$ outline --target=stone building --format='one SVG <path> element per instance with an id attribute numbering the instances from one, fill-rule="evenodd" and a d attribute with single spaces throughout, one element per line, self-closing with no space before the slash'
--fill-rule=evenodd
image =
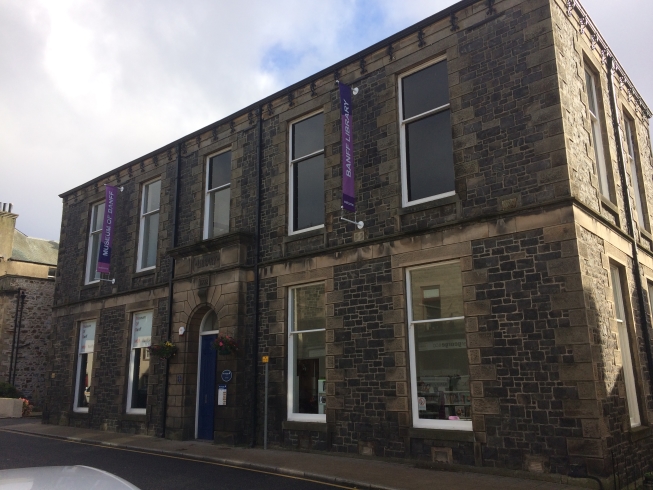
<path id="1" fill-rule="evenodd" d="M 45 389 L 46 355 L 52 323 L 52 310 L 58 249 L 58 242 L 29 237 L 15 228 L 18 215 L 12 212 L 12 204 L 0 203 L 0 381 L 11 383 L 39 409 L 44 401 Z"/>
<path id="2" fill-rule="evenodd" d="M 261 101 L 65 193 L 48 396 L 45 421 L 183 439 L 203 438 L 230 444 L 262 443 L 265 430 L 271 446 L 475 466 L 481 471 L 520 471 L 541 479 L 588 475 L 621 482 L 650 467 L 653 456 L 649 287 L 653 284 L 653 238 L 650 221 L 653 171 L 649 127 L 651 113 L 581 5 L 557 0 L 464 1 Z M 357 213 L 341 213 L 341 116 L 337 80 L 359 89 L 352 99 Z M 123 187 L 116 204 L 112 274 L 102 277 L 94 272 L 93 260 L 106 184 Z M 170 339 L 180 350 L 169 362 L 149 357 L 145 346 Z M 209 347 L 218 334 L 235 337 L 241 352 L 219 355 Z M 269 390 L 266 396 L 264 355 L 269 361 Z M 264 398 L 269 402 L 268 424 L 264 430 Z"/>

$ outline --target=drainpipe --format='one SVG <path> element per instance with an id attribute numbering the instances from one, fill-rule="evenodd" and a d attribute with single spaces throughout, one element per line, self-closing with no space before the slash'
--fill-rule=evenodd
<path id="1" fill-rule="evenodd" d="M 14 328 L 12 340 L 10 357 L 9 370 L 7 381 L 11 384 L 14 361 L 14 356 L 16 349 L 16 336 L 18 328 L 18 323 L 19 309 L 21 301 L 21 294 L 22 290 L 18 288 L 16 299 L 16 308 L 14 320 Z"/>
<path id="2" fill-rule="evenodd" d="M 620 177 L 623 193 L 623 198 L 628 230 L 628 234 L 632 237 L 632 253 L 633 257 L 635 282 L 637 293 L 643 339 L 644 339 L 651 390 L 653 393 L 653 354 L 651 348 L 651 342 L 649 334 L 649 322 L 646 314 L 645 301 L 642 282 L 637 241 L 637 234 L 631 205 L 630 188 L 627 183 L 627 178 L 626 167 L 622 142 L 622 134 L 620 118 L 614 85 L 614 59 L 611 55 L 608 59 L 608 84 L 612 117 L 612 121 L 617 149 L 617 158 L 620 172 Z"/>
<path id="3" fill-rule="evenodd" d="M 252 400 L 252 438 L 250 446 L 255 447 L 257 440 L 258 400 L 258 348 L 259 326 L 259 266 L 260 244 L 260 226 L 261 204 L 261 164 L 262 142 L 263 108 L 261 105 L 258 109 L 257 150 L 256 155 L 256 191 L 255 198 L 256 202 L 255 245 L 254 280 L 254 333 L 252 360 L 253 367 Z"/>
<path id="4" fill-rule="evenodd" d="M 20 304 L 20 308 L 17 315 L 14 333 L 15 343 L 13 363 L 13 367 L 12 378 L 10 383 L 15 386 L 15 380 L 17 368 L 19 351 L 20 347 L 20 332 L 22 324 L 22 319 L 25 302 L 26 294 L 24 290 L 21 290 L 18 301 Z"/>
<path id="5" fill-rule="evenodd" d="M 179 182 L 180 178 L 181 156 L 181 144 L 179 143 L 176 149 L 177 156 L 176 169 L 175 188 L 174 199 L 172 209 L 173 209 L 172 236 L 171 244 L 173 249 L 177 246 L 178 206 L 180 187 Z M 168 286 L 169 290 L 167 307 L 168 311 L 168 321 L 167 340 L 170 341 L 172 337 L 172 321 L 173 315 L 172 311 L 173 293 L 173 279 L 175 263 L 174 257 L 170 257 L 170 270 Z M 166 430 L 167 406 L 169 371 L 170 360 L 166 358 L 166 370 L 165 375 L 163 404 L 162 423 L 162 437 L 165 438 Z"/>

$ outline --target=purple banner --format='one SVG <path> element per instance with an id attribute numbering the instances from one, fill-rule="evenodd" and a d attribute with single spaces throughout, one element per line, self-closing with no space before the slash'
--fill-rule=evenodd
<path id="1" fill-rule="evenodd" d="M 355 192 L 354 159 L 353 118 L 351 99 L 352 101 L 352 91 L 350 86 L 340 82 L 339 87 L 341 106 L 341 139 L 342 145 L 341 149 L 342 159 L 342 205 L 345 210 L 355 212 Z"/>
<path id="2" fill-rule="evenodd" d="M 103 224 L 99 249 L 99 254 L 97 266 L 97 271 L 101 273 L 110 273 L 110 264 L 115 216 L 116 199 L 118 192 L 118 188 L 106 185 L 105 194 L 105 208 Z"/>

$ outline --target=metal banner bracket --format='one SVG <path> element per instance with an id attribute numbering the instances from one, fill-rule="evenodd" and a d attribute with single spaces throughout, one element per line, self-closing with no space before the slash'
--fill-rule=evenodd
<path id="1" fill-rule="evenodd" d="M 359 230 L 364 228 L 364 222 L 362 221 L 356 221 L 356 213 L 354 213 L 354 220 L 351 220 L 344 217 L 344 209 L 341 205 L 341 214 L 340 219 L 343 221 L 356 225 Z"/>

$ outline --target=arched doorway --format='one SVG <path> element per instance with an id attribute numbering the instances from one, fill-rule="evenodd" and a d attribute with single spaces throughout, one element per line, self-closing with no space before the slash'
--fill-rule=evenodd
<path id="1" fill-rule="evenodd" d="M 217 352 L 212 346 L 218 334 L 218 319 L 216 313 L 211 309 L 206 313 L 201 322 L 199 339 L 197 389 L 195 435 L 196 439 L 203 439 L 214 440 L 215 393 L 217 364 Z"/>

